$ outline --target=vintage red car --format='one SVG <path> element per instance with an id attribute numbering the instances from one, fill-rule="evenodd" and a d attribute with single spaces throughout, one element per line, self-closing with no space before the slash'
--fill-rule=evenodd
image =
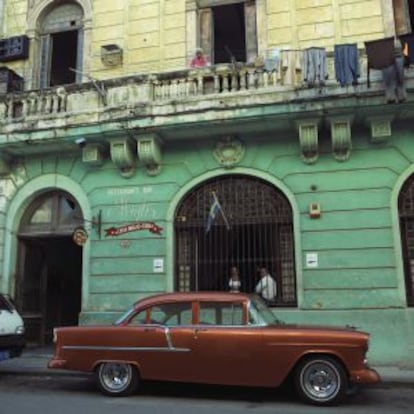
<path id="1" fill-rule="evenodd" d="M 75 370 L 95 373 L 98 386 L 105 395 L 117 396 L 129 394 L 136 390 L 141 380 L 153 380 L 246 386 L 277 387 L 289 378 L 293 379 L 298 394 L 306 401 L 314 404 L 325 405 L 337 403 L 346 395 L 349 387 L 358 384 L 372 384 L 380 381 L 379 375 L 367 365 L 366 356 L 368 349 L 369 334 L 348 328 L 298 326 L 281 322 L 258 296 L 252 294 L 212 292 L 172 293 L 161 294 L 140 300 L 112 326 L 88 326 L 56 328 L 54 332 L 55 354 L 48 364 L 49 368 Z"/>

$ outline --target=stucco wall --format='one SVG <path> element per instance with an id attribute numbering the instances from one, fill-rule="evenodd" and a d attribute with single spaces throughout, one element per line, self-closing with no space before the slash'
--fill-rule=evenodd
<path id="1" fill-rule="evenodd" d="M 187 30 L 188 18 L 185 0 L 82 0 L 90 3 L 92 14 L 92 22 L 87 24 L 91 29 L 85 46 L 83 67 L 87 74 L 102 79 L 158 71 L 168 71 L 185 68 L 196 43 L 197 33 Z M 280 2 L 271 0 L 259 0 L 257 20 L 259 49 L 261 53 L 272 47 L 302 48 L 318 46 L 332 50 L 335 44 L 357 42 L 362 49 L 364 41 L 383 37 L 389 31 L 389 27 L 384 27 L 384 21 L 388 21 L 389 8 L 385 9 L 383 5 L 384 0 L 371 0 L 362 2 L 355 0 L 293 0 Z M 41 4 L 50 4 L 49 0 L 5 0 L 4 37 L 25 34 L 28 27 L 33 25 L 33 11 Z M 101 61 L 101 45 L 116 44 L 123 48 L 123 64 L 115 67 L 105 66 Z M 39 62 L 35 45 L 32 40 L 30 61 L 8 62 L 9 66 L 27 79 L 31 79 L 32 66 Z"/>
<path id="2" fill-rule="evenodd" d="M 280 182 L 294 197 L 295 201 L 292 206 L 298 216 L 296 245 L 301 262 L 297 263 L 299 309 L 285 309 L 275 310 L 288 322 L 330 323 L 355 326 L 373 333 L 372 354 L 374 360 L 394 361 L 411 353 L 414 344 L 413 311 L 405 307 L 405 297 L 398 229 L 397 194 L 405 178 L 413 172 L 414 149 L 409 130 L 397 130 L 386 144 L 370 144 L 368 130 L 360 129 L 353 133 L 353 151 L 347 162 L 337 162 L 331 154 L 329 136 L 321 136 L 321 153 L 316 165 L 306 165 L 301 161 L 297 139 L 292 133 L 281 133 L 276 137 L 258 137 L 245 142 L 246 154 L 236 172 L 254 171 Z M 174 269 L 169 260 L 173 247 L 173 227 L 167 211 L 171 210 L 171 201 L 180 189 L 201 175 L 231 173 L 219 168 L 212 154 L 215 140 L 202 140 L 197 151 L 185 143 L 173 142 L 165 144 L 162 171 L 157 177 L 149 177 L 141 167 L 133 178 L 123 179 L 110 161 L 97 168 L 84 167 L 76 154 L 38 159 L 34 156 L 24 162 L 10 180 L 2 180 L 2 202 L 5 209 L 22 188 L 29 186 L 31 181 L 46 174 L 62 175 L 77 183 L 89 202 L 92 216 L 102 211 L 103 229 L 101 237 L 90 227 L 89 256 L 90 270 L 84 276 L 87 280 L 81 323 L 109 321 L 139 298 L 152 293 L 172 289 Z M 119 237 L 105 237 L 105 228 L 132 223 L 138 220 L 153 221 L 164 229 L 160 236 L 143 231 L 129 233 Z M 320 203 L 323 215 L 318 219 L 311 219 L 308 214 L 309 203 Z M 319 265 L 316 269 L 307 268 L 305 254 L 309 252 L 318 253 Z M 165 262 L 165 273 L 153 273 L 153 258 L 163 258 Z M 16 223 L 6 221 L 3 213 L 1 231 L 16 228 Z M 8 275 L 3 275 L 2 286 L 7 277 L 12 284 L 13 271 Z"/>

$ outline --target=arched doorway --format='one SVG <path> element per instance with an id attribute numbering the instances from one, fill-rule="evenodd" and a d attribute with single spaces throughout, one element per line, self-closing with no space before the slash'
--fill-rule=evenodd
<path id="1" fill-rule="evenodd" d="M 278 189 L 261 179 L 243 175 L 227 175 L 208 180 L 187 194 L 178 206 L 175 217 L 176 258 L 175 281 L 175 289 L 179 291 L 202 290 L 228 290 L 229 271 L 232 266 L 237 266 L 240 271 L 242 283 L 242 291 L 252 292 L 257 282 L 257 270 L 259 266 L 266 266 L 278 283 L 278 296 L 275 305 L 286 306 L 296 306 L 297 302 L 293 231 L 293 222 L 291 206 L 286 198 Z M 212 225 L 208 231 L 207 226 L 213 192 L 217 197 L 224 215 L 219 210 Z"/>
<path id="2" fill-rule="evenodd" d="M 23 215 L 18 232 L 18 256 L 15 299 L 25 321 L 27 342 L 42 345 L 52 340 L 54 326 L 76 325 L 81 307 L 82 257 L 82 248 L 74 243 L 72 239 L 72 234 L 75 228 L 83 224 L 83 218 L 81 210 L 76 200 L 67 193 L 62 191 L 53 191 L 44 194 L 34 200 Z"/>
<path id="3" fill-rule="evenodd" d="M 400 223 L 401 237 L 403 253 L 405 280 L 407 304 L 409 306 L 414 306 L 414 175 L 412 175 L 405 183 L 400 192 L 398 200 L 398 204 Z"/>

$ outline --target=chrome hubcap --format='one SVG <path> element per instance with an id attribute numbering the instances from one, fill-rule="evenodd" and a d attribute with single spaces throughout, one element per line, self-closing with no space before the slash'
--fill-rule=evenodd
<path id="1" fill-rule="evenodd" d="M 309 363 L 302 371 L 302 382 L 303 388 L 310 396 L 319 400 L 325 400 L 333 398 L 338 392 L 340 388 L 340 377 L 335 367 L 328 362 L 318 362 L 314 361 Z"/>
<path id="2" fill-rule="evenodd" d="M 131 379 L 132 372 L 131 370 L 131 366 L 127 364 L 106 363 L 101 367 L 100 376 L 104 387 L 111 391 L 122 391 L 126 387 L 127 387 Z"/>

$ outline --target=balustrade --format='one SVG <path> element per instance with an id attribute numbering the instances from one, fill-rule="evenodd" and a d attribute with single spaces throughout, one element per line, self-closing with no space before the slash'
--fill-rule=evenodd
<path id="1" fill-rule="evenodd" d="M 262 92 L 291 90 L 293 86 L 282 85 L 281 76 L 276 70 L 268 71 L 261 67 L 237 63 L 233 64 L 220 64 L 208 67 L 166 73 L 150 74 L 138 77 L 130 77 L 124 81 L 120 79 L 99 82 L 102 87 L 98 91 L 95 84 L 88 83 L 66 87 L 60 87 L 37 91 L 16 92 L 5 95 L 0 100 L 0 123 L 4 124 L 27 119 L 57 118 L 65 114 L 70 115 L 79 113 L 98 112 L 110 108 L 119 109 L 125 106 L 130 108 L 135 106 L 173 101 L 182 101 L 203 96 L 204 100 L 208 94 L 212 100 L 217 94 L 228 95 L 245 92 L 256 92 L 256 96 Z M 335 80 L 333 58 L 328 59 L 329 76 L 328 80 L 334 86 L 338 86 Z M 105 99 L 101 99 L 103 91 L 105 92 Z"/>

